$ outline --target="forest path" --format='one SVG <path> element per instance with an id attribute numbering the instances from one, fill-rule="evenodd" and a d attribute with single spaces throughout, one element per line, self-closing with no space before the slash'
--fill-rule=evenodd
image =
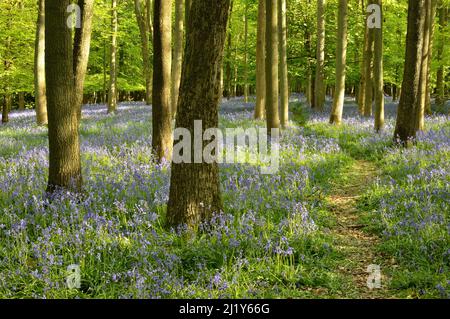
<path id="1" fill-rule="evenodd" d="M 388 290 L 388 279 L 383 271 L 392 265 L 376 249 L 381 239 L 375 234 L 370 233 L 364 230 L 367 225 L 362 224 L 361 217 L 365 214 L 358 205 L 358 199 L 364 194 L 365 190 L 373 184 L 380 172 L 374 163 L 365 160 L 355 159 L 354 163 L 346 170 L 342 176 L 332 187 L 330 194 L 326 199 L 328 208 L 336 220 L 336 224 L 331 230 L 335 248 L 342 257 L 337 266 L 336 272 L 345 278 L 345 283 L 339 294 L 346 298 L 361 298 L 365 299 L 380 298 L 395 298 L 392 291 Z M 369 265 L 379 265 L 381 272 L 381 288 L 368 288 L 368 280 L 370 274 L 368 270 Z"/>

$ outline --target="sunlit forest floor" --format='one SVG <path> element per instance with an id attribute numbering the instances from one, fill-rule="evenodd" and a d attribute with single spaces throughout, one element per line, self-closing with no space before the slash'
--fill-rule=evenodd
<path id="1" fill-rule="evenodd" d="M 104 105 L 85 106 L 81 128 L 81 143 L 85 192 L 82 199 L 66 193 L 59 201 L 48 202 L 44 197 L 48 160 L 46 129 L 35 126 L 34 111 L 12 112 L 10 124 L 0 128 L 0 298 L 196 298 L 450 298 L 450 124 L 447 109 L 426 119 L 427 131 L 418 135 L 416 147 L 406 149 L 396 148 L 392 142 L 396 105 L 387 103 L 387 128 L 379 134 L 373 132 L 373 119 L 360 117 L 352 100 L 346 101 L 343 126 L 338 128 L 328 125 L 328 112 L 314 113 L 306 108 L 302 97 L 294 96 L 291 107 L 293 113 L 291 127 L 284 131 L 281 139 L 280 168 L 277 174 L 261 175 L 258 166 L 247 164 L 221 164 L 221 182 L 225 210 L 195 234 L 186 229 L 168 230 L 163 227 L 169 183 L 169 164 L 153 165 L 151 157 L 151 108 L 137 103 L 121 104 L 116 116 L 108 116 Z M 222 103 L 220 127 L 263 127 L 265 122 L 252 120 L 253 103 L 244 104 L 240 98 Z M 66 285 L 67 265 L 80 265 L 82 284 L 80 289 L 68 289 Z M 368 289 L 369 265 L 379 265 L 381 272 L 381 288 Z"/>

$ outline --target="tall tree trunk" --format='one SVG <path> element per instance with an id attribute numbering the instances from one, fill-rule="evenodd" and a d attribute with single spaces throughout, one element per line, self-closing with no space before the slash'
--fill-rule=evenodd
<path id="1" fill-rule="evenodd" d="M 278 25 L 279 35 L 280 75 L 280 100 L 281 124 L 283 128 L 288 126 L 289 120 L 289 97 L 288 76 L 287 53 L 287 9 L 286 0 L 278 0 L 278 8 L 279 16 Z"/>
<path id="2" fill-rule="evenodd" d="M 265 0 L 259 0 L 258 11 L 257 39 L 256 68 L 256 100 L 255 115 L 255 119 L 263 119 L 265 116 L 265 98 L 266 94 L 265 63 L 265 23 L 266 19 Z"/>
<path id="3" fill-rule="evenodd" d="M 228 24 L 227 46 L 226 55 L 226 68 L 227 96 L 227 100 L 230 100 L 232 93 L 232 67 L 231 63 L 232 59 L 232 22 L 233 4 L 233 0 L 231 0 L 229 11 L 229 20 L 230 20 Z"/>
<path id="4" fill-rule="evenodd" d="M 152 145 L 155 158 L 159 163 L 162 159 L 171 160 L 172 148 L 172 120 L 170 110 L 171 72 L 171 62 L 172 58 L 171 43 L 171 21 L 172 0 L 154 0 L 154 31 L 153 40 L 154 44 L 153 77 L 153 105 L 152 109 L 153 117 L 153 134 Z"/>
<path id="5" fill-rule="evenodd" d="M 248 73 L 248 4 L 245 5 L 244 22 L 244 103 L 248 103 L 249 94 Z"/>
<path id="6" fill-rule="evenodd" d="M 278 81 L 279 79 L 278 70 L 279 66 L 278 29 L 278 8 L 277 1 L 273 0 L 266 0 L 266 118 L 268 134 L 271 134 L 271 129 L 280 127 L 279 110 L 279 85 Z"/>
<path id="7" fill-rule="evenodd" d="M 358 108 L 359 114 L 364 115 L 365 106 L 366 92 L 366 52 L 368 52 L 370 43 L 369 42 L 369 30 L 367 22 L 367 17 L 366 8 L 363 0 L 362 1 L 363 14 L 365 15 L 364 24 L 365 29 L 364 36 L 364 44 L 362 52 L 362 62 L 360 66 L 360 80 L 358 98 Z"/>
<path id="8" fill-rule="evenodd" d="M 49 177 L 47 191 L 52 194 L 59 187 L 77 191 L 81 190 L 82 182 L 78 125 L 75 90 L 75 81 L 73 65 L 73 50 L 71 30 L 67 27 L 66 22 L 67 15 L 66 10 L 71 1 L 67 0 L 54 1 L 46 0 L 45 5 L 46 26 L 45 31 L 45 67 L 47 91 L 48 123 L 49 151 Z"/>
<path id="9" fill-rule="evenodd" d="M 439 19 L 439 26 L 440 34 L 438 50 L 437 55 L 437 61 L 439 62 L 439 66 L 437 71 L 436 86 L 436 104 L 442 107 L 445 102 L 445 86 L 444 82 L 445 74 L 445 68 L 443 60 L 445 49 L 446 40 L 445 29 L 447 25 L 447 10 L 442 0 L 439 3 L 439 13 L 438 11 Z"/>
<path id="10" fill-rule="evenodd" d="M 38 14 L 35 45 L 34 66 L 34 76 L 36 115 L 37 124 L 41 126 L 47 124 L 47 103 L 46 94 L 45 71 L 45 0 L 38 0 Z"/>
<path id="11" fill-rule="evenodd" d="M 400 100 L 398 108 L 396 126 L 394 136 L 395 140 L 399 139 L 400 143 L 406 146 L 416 135 L 416 114 L 417 110 L 420 106 L 420 83 L 421 65 L 424 37 L 424 28 L 426 12 L 426 0 L 409 0 L 408 9 L 408 20 L 405 63 L 402 87 Z"/>
<path id="12" fill-rule="evenodd" d="M 109 81 L 108 102 L 108 114 L 115 113 L 117 108 L 117 94 L 118 96 L 117 87 L 117 37 L 118 27 L 117 4 L 117 0 L 112 0 L 111 5 L 111 35 L 110 58 L 110 77 Z"/>
<path id="13" fill-rule="evenodd" d="M 151 2 L 147 0 L 145 3 L 145 10 L 143 10 L 143 5 L 142 0 L 134 0 L 135 7 L 135 13 L 140 33 L 141 47 L 141 51 L 143 62 L 143 74 L 145 81 L 145 101 L 147 105 L 151 105 L 152 101 L 152 73 L 149 41 L 150 43 L 151 25 L 148 17 L 150 10 Z"/>
<path id="14" fill-rule="evenodd" d="M 87 70 L 90 48 L 91 37 L 94 0 L 79 0 L 78 4 L 81 10 L 81 28 L 77 28 L 75 32 L 73 54 L 73 64 L 75 80 L 75 106 L 77 109 L 77 116 L 78 122 L 80 122 L 83 102 L 83 92 L 85 77 Z"/>
<path id="15" fill-rule="evenodd" d="M 190 11 L 190 17 L 188 21 L 188 29 L 179 100 L 179 110 L 176 121 L 177 127 L 187 128 L 194 137 L 194 120 L 202 120 L 202 134 L 206 129 L 218 127 L 218 113 L 220 86 L 220 70 L 222 66 L 223 50 L 226 37 L 226 29 L 230 0 L 193 0 Z M 199 222 L 209 219 L 213 213 L 219 213 L 222 207 L 220 193 L 218 163 L 207 164 L 204 160 L 194 164 L 194 143 L 190 144 L 191 152 L 190 163 L 172 163 L 170 191 L 167 213 L 167 223 L 171 226 L 186 224 L 193 229 Z M 203 142 L 203 145 L 210 142 Z"/>
<path id="16" fill-rule="evenodd" d="M 181 78 L 181 74 L 183 54 L 183 37 L 184 19 L 183 4 L 183 0 L 175 0 L 175 17 L 174 40 L 173 58 L 172 67 L 172 73 L 171 102 L 171 113 L 172 117 L 176 117 L 178 98 L 179 90 Z"/>
<path id="17" fill-rule="evenodd" d="M 316 67 L 315 84 L 315 97 L 314 106 L 318 111 L 322 111 L 324 106 L 325 100 L 324 72 L 325 56 L 325 12 L 326 0 L 318 0 L 317 3 L 317 51 L 316 55 L 317 61 Z"/>
<path id="18" fill-rule="evenodd" d="M 333 101 L 333 105 L 329 123 L 333 124 L 340 125 L 342 121 L 342 116 L 344 103 L 345 91 L 346 65 L 347 43 L 347 30 L 348 26 L 347 17 L 348 13 L 347 0 L 339 0 L 338 23 L 337 39 L 338 39 L 336 51 L 336 82 Z"/>
<path id="19" fill-rule="evenodd" d="M 427 78 L 429 54 L 430 30 L 431 8 L 431 0 L 425 0 L 425 16 L 423 36 L 423 43 L 421 65 L 420 75 L 419 90 L 419 106 L 416 111 L 416 130 L 424 130 L 425 122 L 424 124 L 425 116 L 426 92 Z"/>
<path id="20" fill-rule="evenodd" d="M 373 64 L 374 50 L 374 28 L 367 27 L 367 45 L 366 50 L 364 54 L 364 61 L 365 65 L 364 67 L 365 77 L 364 75 L 365 81 L 365 89 L 363 115 L 367 117 L 372 115 L 374 84 Z M 372 4 L 376 1 L 370 0 L 369 3 Z M 369 18 L 369 14 L 367 14 L 367 18 Z"/>
<path id="21" fill-rule="evenodd" d="M 380 21 L 381 25 L 380 28 L 374 28 L 374 78 L 375 100 L 375 130 L 378 132 L 383 129 L 384 125 L 384 91 L 383 62 L 383 19 L 382 0 L 376 0 L 376 4 L 380 5 L 381 11 L 380 9 L 381 17 Z"/>
<path id="22" fill-rule="evenodd" d="M 437 0 L 431 0 L 431 10 L 429 22 L 429 30 L 430 30 L 428 51 L 429 55 L 427 61 L 426 85 L 425 106 L 425 113 L 429 115 L 433 114 L 432 113 L 431 104 L 431 68 L 433 53 L 433 48 L 435 29 L 435 23 L 436 14 Z"/>

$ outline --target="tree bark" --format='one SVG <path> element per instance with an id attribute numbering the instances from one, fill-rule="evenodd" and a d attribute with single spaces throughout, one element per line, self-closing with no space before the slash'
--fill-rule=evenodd
<path id="1" fill-rule="evenodd" d="M 439 106 L 443 106 L 445 102 L 445 86 L 444 82 L 445 74 L 445 67 L 443 63 L 444 52 L 446 39 L 445 31 L 444 31 L 447 24 L 447 11 L 443 1 L 439 1 L 439 24 L 440 36 L 438 49 L 437 56 L 437 61 L 439 62 L 439 66 L 437 71 L 436 86 L 436 104 Z"/>
<path id="2" fill-rule="evenodd" d="M 416 137 L 416 114 L 417 110 L 420 106 L 420 89 L 419 85 L 420 81 L 421 65 L 424 37 L 424 28 L 426 12 L 425 0 L 409 0 L 408 9 L 408 20 L 405 63 L 402 87 L 400 100 L 398 108 L 396 126 L 394 135 L 394 139 L 405 146 L 409 145 L 412 138 Z"/>
<path id="3" fill-rule="evenodd" d="M 175 17 L 174 40 L 174 48 L 173 52 L 172 73 L 171 102 L 171 115 L 173 118 L 176 116 L 179 91 L 180 84 L 181 78 L 181 74 L 183 55 L 183 37 L 184 19 L 183 4 L 183 0 L 175 0 Z"/>
<path id="4" fill-rule="evenodd" d="M 279 109 L 279 85 L 278 81 L 279 79 L 278 70 L 279 66 L 278 30 L 278 8 L 277 1 L 273 0 L 266 0 L 266 118 L 268 134 L 270 134 L 272 128 L 280 128 Z"/>
<path id="5" fill-rule="evenodd" d="M 145 10 L 142 9 L 143 5 L 141 0 L 134 0 L 135 8 L 135 13 L 140 33 L 141 47 L 141 51 L 143 62 L 143 74 L 145 81 L 145 101 L 147 105 L 151 105 L 152 101 L 152 73 L 150 52 L 149 41 L 150 43 L 151 26 L 148 16 L 150 9 L 147 8 L 151 5 L 150 1 L 146 1 L 145 7 L 146 6 Z"/>
<path id="6" fill-rule="evenodd" d="M 384 117 L 384 88 L 383 65 L 383 19 L 382 0 L 376 0 L 375 2 L 380 6 L 381 18 L 381 28 L 374 28 L 374 74 L 375 108 L 375 130 L 378 132 L 383 129 L 385 120 Z"/>
<path id="7" fill-rule="evenodd" d="M 4 97 L 2 113 L 2 123 L 4 124 L 9 123 L 9 113 L 11 109 L 12 101 L 12 96 L 10 93 L 6 93 Z"/>
<path id="8" fill-rule="evenodd" d="M 223 56 L 223 49 L 226 37 L 227 22 L 230 0 L 193 0 L 191 5 L 184 62 L 180 89 L 179 108 L 175 126 L 187 128 L 194 137 L 194 120 L 201 120 L 203 133 L 207 128 L 218 128 L 218 112 L 220 89 L 220 78 Z M 215 213 L 219 213 L 222 208 L 220 193 L 218 163 L 207 164 L 204 160 L 194 164 L 194 143 L 191 143 L 191 163 L 172 163 L 170 191 L 167 214 L 167 224 L 175 227 L 181 224 L 185 224 L 194 229 L 199 222 L 207 220 Z"/>
<path id="9" fill-rule="evenodd" d="M 117 4 L 117 0 L 112 0 L 111 5 L 111 35 L 110 58 L 110 76 L 109 81 L 108 104 L 108 114 L 115 113 L 117 108 L 117 94 L 118 96 L 117 87 L 117 37 L 118 27 Z"/>
<path id="10" fill-rule="evenodd" d="M 317 3 L 317 51 L 316 55 L 317 61 L 316 67 L 315 84 L 315 96 L 314 106 L 316 110 L 321 111 L 323 110 L 325 101 L 324 71 L 325 57 L 325 12 L 326 0 L 318 0 Z"/>
<path id="11" fill-rule="evenodd" d="M 259 0 L 258 11 L 257 41 L 256 66 L 256 100 L 255 115 L 255 119 L 262 120 L 265 116 L 265 97 L 266 93 L 265 64 L 265 20 L 265 16 L 266 12 L 265 7 L 265 0 Z"/>
<path id="12" fill-rule="evenodd" d="M 172 148 L 172 120 L 170 110 L 171 72 L 171 62 L 172 58 L 171 43 L 171 20 L 172 0 L 154 0 L 154 33 L 153 37 L 154 47 L 153 67 L 154 71 L 153 76 L 153 104 L 152 111 L 153 119 L 152 123 L 153 131 L 152 147 L 156 161 L 171 160 Z"/>
<path id="13" fill-rule="evenodd" d="M 47 192 L 52 193 L 60 187 L 74 191 L 80 191 L 82 184 L 79 137 L 78 125 L 75 90 L 75 81 L 73 63 L 72 33 L 66 24 L 67 15 L 66 10 L 71 1 L 67 0 L 54 1 L 46 0 L 45 5 L 46 26 L 45 31 L 45 67 L 47 91 L 48 123 L 49 151 L 49 175 Z"/>
<path id="14" fill-rule="evenodd" d="M 423 35 L 423 44 L 422 53 L 420 74 L 419 87 L 419 106 L 416 110 L 416 130 L 424 130 L 425 126 L 425 110 L 427 86 L 427 78 L 429 54 L 430 32 L 431 6 L 431 0 L 425 0 L 425 15 Z"/>
<path id="15" fill-rule="evenodd" d="M 248 73 L 248 4 L 245 5 L 244 22 L 244 103 L 248 103 L 249 94 Z"/>
<path id="16" fill-rule="evenodd" d="M 93 10 L 94 0 L 79 0 L 78 4 L 81 10 L 81 28 L 77 28 L 75 32 L 73 54 L 74 63 L 73 61 L 75 81 L 75 106 L 77 109 L 77 115 L 79 124 L 81 120 L 82 105 L 83 103 L 83 92 L 85 77 L 87 70 L 90 48 L 92 28 Z"/>
<path id="17" fill-rule="evenodd" d="M 18 94 L 19 100 L 18 102 L 19 110 L 25 110 L 25 97 L 24 92 L 19 92 Z"/>
<path id="18" fill-rule="evenodd" d="M 374 48 L 374 28 L 367 28 L 367 45 L 366 50 L 364 54 L 364 61 L 365 65 L 364 67 L 365 77 L 364 75 L 365 81 L 365 89 L 363 115 L 367 117 L 372 116 L 373 98 L 374 98 L 373 94 L 374 88 L 373 66 Z M 374 1 L 372 0 L 368 2 L 373 5 Z M 367 18 L 370 16 L 367 14 Z"/>
<path id="19" fill-rule="evenodd" d="M 287 11 L 286 0 L 278 0 L 278 6 L 279 18 L 278 25 L 279 35 L 280 75 L 280 100 L 281 124 L 283 128 L 287 127 L 289 122 L 289 97 L 288 76 L 287 53 L 287 16 L 286 18 Z"/>
<path id="20" fill-rule="evenodd" d="M 47 103 L 46 94 L 45 71 L 45 0 L 38 0 L 38 13 L 36 35 L 35 45 L 34 68 L 35 78 L 34 76 L 35 96 L 35 102 L 36 118 L 38 126 L 46 125 L 48 121 L 47 118 Z"/>
<path id="21" fill-rule="evenodd" d="M 338 39 L 336 51 L 336 82 L 333 101 L 333 105 L 330 120 L 330 124 L 340 125 L 342 121 L 342 116 L 344 103 L 345 91 L 346 65 L 347 43 L 347 30 L 348 26 L 347 17 L 348 13 L 347 0 L 339 0 L 338 23 L 338 28 L 337 39 Z"/>
<path id="22" fill-rule="evenodd" d="M 428 49 L 429 55 L 427 61 L 426 87 L 425 106 L 425 114 L 430 115 L 432 114 L 431 103 L 431 69 L 433 53 L 433 48 L 435 29 L 435 23 L 436 14 L 437 0 L 431 0 L 431 13 L 429 23 L 430 36 Z"/>

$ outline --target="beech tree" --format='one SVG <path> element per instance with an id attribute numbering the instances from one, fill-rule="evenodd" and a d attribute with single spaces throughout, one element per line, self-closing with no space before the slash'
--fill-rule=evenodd
<path id="1" fill-rule="evenodd" d="M 265 102 L 266 88 L 265 55 L 265 38 L 266 19 L 265 0 L 258 0 L 257 38 L 256 59 L 256 100 L 255 115 L 255 119 L 263 119 L 265 115 Z"/>
<path id="2" fill-rule="evenodd" d="M 347 26 L 348 28 L 347 17 L 348 11 L 347 4 L 347 0 L 339 0 L 338 20 L 337 31 L 337 38 L 338 40 L 336 48 L 336 82 L 332 109 L 330 119 L 330 123 L 333 124 L 340 125 L 342 121 L 342 116 L 343 110 L 345 89 L 346 67 L 347 43 Z"/>
<path id="3" fill-rule="evenodd" d="M 154 0 L 154 31 L 153 40 L 154 44 L 153 67 L 153 91 L 152 116 L 153 114 L 152 127 L 153 131 L 152 138 L 152 146 L 156 161 L 162 161 L 163 159 L 170 160 L 172 151 L 172 123 L 170 103 L 171 81 L 171 62 L 172 58 L 171 39 L 171 20 L 172 0 Z"/>
<path id="4" fill-rule="evenodd" d="M 427 13 L 426 0 L 409 0 L 408 5 L 408 22 L 406 44 L 406 51 L 404 73 L 400 101 L 398 107 L 397 118 L 394 136 L 394 139 L 403 145 L 409 145 L 412 138 L 416 137 L 417 125 L 417 115 L 419 112 L 421 95 L 420 82 L 420 78 L 422 65 L 424 36 L 424 27 Z"/>
<path id="5" fill-rule="evenodd" d="M 280 73 L 279 72 L 280 80 L 280 101 L 281 123 L 282 127 L 287 127 L 289 120 L 289 97 L 288 76 L 287 53 L 287 28 L 286 11 L 287 9 L 286 4 L 286 0 L 278 0 L 278 35 L 279 39 Z"/>
<path id="6" fill-rule="evenodd" d="M 175 17 L 174 40 L 172 70 L 171 103 L 171 113 L 172 117 L 175 117 L 177 110 L 177 105 L 181 78 L 181 74 L 183 54 L 183 42 L 184 24 L 185 16 L 183 10 L 183 0 L 175 0 Z"/>
<path id="7" fill-rule="evenodd" d="M 88 64 L 81 59 L 88 59 L 87 54 L 83 56 L 83 51 L 78 44 L 74 46 L 72 39 L 72 32 L 67 23 L 67 8 L 71 2 L 67 0 L 56 1 L 45 0 L 45 72 L 47 91 L 48 123 L 49 153 L 49 175 L 47 192 L 52 193 L 59 188 L 63 188 L 77 192 L 81 190 L 82 184 L 78 120 L 79 102 L 82 98 L 82 88 L 80 89 L 79 81 L 84 81 L 76 76 L 84 75 L 86 70 L 77 69 Z M 92 15 L 92 6 L 86 1 L 81 6 L 81 17 Z M 81 34 L 90 30 L 88 23 L 89 19 L 85 19 L 81 25 L 84 30 L 80 30 Z M 89 47 L 89 43 L 85 43 L 85 47 Z M 91 39 L 86 34 L 85 39 Z"/>
<path id="8" fill-rule="evenodd" d="M 118 25 L 117 4 L 117 0 L 111 0 L 111 34 L 110 57 L 110 75 L 109 79 L 108 102 L 108 113 L 115 113 L 117 108 L 117 39 Z"/>
<path id="9" fill-rule="evenodd" d="M 203 132 L 208 129 L 218 127 L 218 109 L 220 97 L 220 78 L 227 27 L 227 22 L 230 4 L 230 0 L 192 0 L 188 22 L 186 39 L 185 58 L 184 58 L 177 117 L 176 118 L 176 127 L 186 128 L 194 137 L 194 120 L 201 120 Z M 169 201 L 167 211 L 167 223 L 171 226 L 186 224 L 192 229 L 200 222 L 209 219 L 213 213 L 219 213 L 222 208 L 219 183 L 219 172 L 217 163 L 194 162 L 194 143 L 191 143 L 191 150 L 190 163 L 172 163 Z"/>
<path id="10" fill-rule="evenodd" d="M 270 134 L 272 128 L 280 128 L 279 109 L 279 82 L 278 84 L 279 76 L 278 72 L 279 64 L 278 29 L 278 8 L 277 1 L 273 0 L 266 0 L 266 77 L 266 118 L 268 134 Z"/>
<path id="11" fill-rule="evenodd" d="M 325 57 L 325 10 L 326 0 L 317 0 L 317 45 L 316 60 L 317 58 L 316 68 L 315 83 L 314 106 L 318 111 L 323 110 L 325 99 L 324 71 Z"/>

